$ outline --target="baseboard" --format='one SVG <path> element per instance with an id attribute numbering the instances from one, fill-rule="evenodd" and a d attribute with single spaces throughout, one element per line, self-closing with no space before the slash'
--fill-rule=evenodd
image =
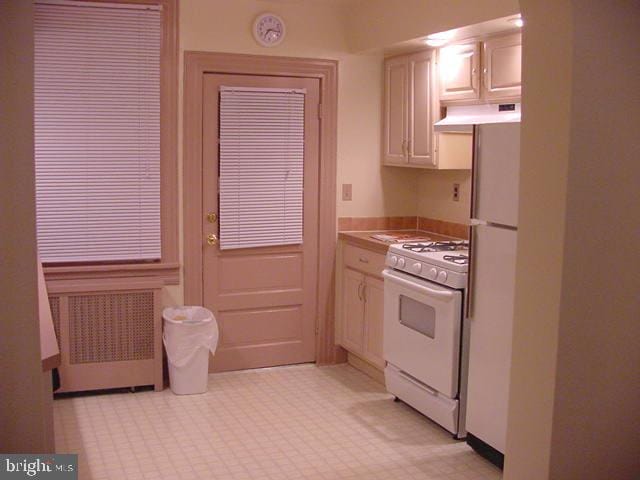
<path id="1" fill-rule="evenodd" d="M 384 372 L 356 355 L 348 351 L 347 358 L 347 362 L 352 366 L 358 370 L 364 373 L 373 379 L 380 384 L 385 385 Z"/>
<path id="2" fill-rule="evenodd" d="M 502 470 L 504 466 L 504 454 L 494 448 L 468 431 L 466 439 L 468 445 L 469 445 L 480 455 Z"/>

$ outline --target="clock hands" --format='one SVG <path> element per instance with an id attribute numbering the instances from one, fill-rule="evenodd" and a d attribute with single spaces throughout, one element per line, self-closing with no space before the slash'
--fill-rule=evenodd
<path id="1" fill-rule="evenodd" d="M 271 28 L 266 30 L 265 34 L 265 38 L 270 40 L 274 40 L 278 38 L 279 37 L 281 33 L 279 29 L 273 29 Z"/>

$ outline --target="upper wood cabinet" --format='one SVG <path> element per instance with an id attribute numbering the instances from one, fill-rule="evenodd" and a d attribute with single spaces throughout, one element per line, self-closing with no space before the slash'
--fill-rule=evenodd
<path id="1" fill-rule="evenodd" d="M 385 79 L 384 154 L 384 163 L 392 165 L 402 165 L 407 163 L 406 148 L 406 143 L 408 136 L 408 64 L 407 57 L 396 57 L 386 60 L 385 65 Z"/>
<path id="2" fill-rule="evenodd" d="M 440 49 L 438 67 L 439 72 L 440 96 L 441 101 L 471 100 L 480 99 L 480 93 L 479 83 L 480 75 L 480 42 L 454 45 Z"/>
<path id="3" fill-rule="evenodd" d="M 453 45 L 441 48 L 438 53 L 439 87 L 440 99 L 444 104 L 462 102 L 466 103 L 483 102 L 497 102 L 505 100 L 516 100 L 521 94 L 521 33 L 489 38 L 482 42 L 472 42 Z"/>
<path id="4" fill-rule="evenodd" d="M 483 52 L 484 66 L 483 72 L 484 80 L 485 98 L 489 100 L 516 97 L 521 96 L 521 34 L 508 35 L 508 36 L 492 38 L 484 42 Z"/>
<path id="5" fill-rule="evenodd" d="M 435 64 L 433 51 L 424 51 L 413 54 L 390 58 L 385 61 L 385 87 L 384 142 L 383 163 L 387 165 L 436 168 L 433 144 L 433 124 L 437 107 L 437 92 L 435 88 Z"/>

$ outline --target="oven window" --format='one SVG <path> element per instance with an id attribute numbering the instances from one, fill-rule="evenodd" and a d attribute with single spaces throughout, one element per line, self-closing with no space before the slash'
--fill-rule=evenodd
<path id="1" fill-rule="evenodd" d="M 420 333 L 433 339 L 435 338 L 436 312 L 435 308 L 427 304 L 422 303 L 404 295 L 400 295 L 400 316 L 399 320 L 401 324 Z"/>

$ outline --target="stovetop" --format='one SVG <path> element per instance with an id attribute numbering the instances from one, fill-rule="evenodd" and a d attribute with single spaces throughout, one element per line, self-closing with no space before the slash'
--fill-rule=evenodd
<path id="1" fill-rule="evenodd" d="M 454 241 L 397 243 L 390 246 L 386 259 L 386 265 L 396 270 L 402 271 L 418 277 L 455 288 L 465 288 L 469 257 L 469 242 L 464 240 L 456 240 Z"/>
<path id="2" fill-rule="evenodd" d="M 390 251 L 407 258 L 420 261 L 429 264 L 433 264 L 460 272 L 466 272 L 467 268 L 469 255 L 468 254 L 469 242 L 465 240 L 456 240 L 454 241 L 414 242 L 391 245 Z"/>
<path id="3" fill-rule="evenodd" d="M 435 241 L 425 242 L 403 243 L 402 248 L 411 252 L 416 253 L 447 251 L 468 251 L 469 243 L 465 240 L 457 240 L 455 241 Z"/>

